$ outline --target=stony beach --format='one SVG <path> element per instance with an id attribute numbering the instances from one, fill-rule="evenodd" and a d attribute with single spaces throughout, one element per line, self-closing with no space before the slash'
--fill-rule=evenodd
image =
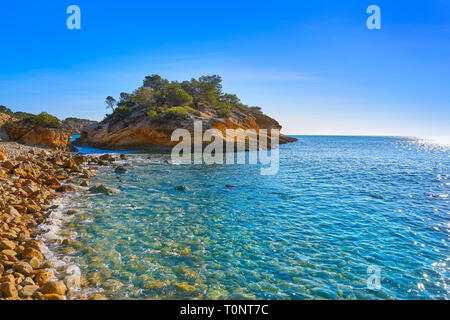
<path id="1" fill-rule="evenodd" d="M 111 164 L 114 159 L 110 154 L 99 157 L 76 155 L 70 152 L 24 145 L 16 142 L 0 142 L 0 300 L 53 300 L 82 299 L 77 294 L 80 288 L 86 285 L 86 281 L 83 276 L 52 264 L 47 258 L 44 250 L 45 244 L 40 235 L 46 232 L 45 225 L 51 225 L 53 221 L 49 217 L 58 206 L 54 204 L 55 200 L 75 191 L 82 186 L 86 188 L 90 186 L 89 178 L 95 175 L 96 167 Z M 96 193 L 109 193 L 108 186 L 92 186 L 87 192 Z M 89 299 L 105 299 L 103 295 L 93 294 Z M 73 214 L 72 210 L 67 210 L 66 214 Z M 66 239 L 61 241 L 70 243 L 71 239 Z"/>

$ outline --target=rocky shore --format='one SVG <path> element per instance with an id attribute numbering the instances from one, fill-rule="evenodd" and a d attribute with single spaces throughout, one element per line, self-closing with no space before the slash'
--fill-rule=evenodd
<path id="1" fill-rule="evenodd" d="M 0 300 L 64 300 L 70 298 L 78 298 L 75 291 L 86 284 L 83 276 L 53 265 L 46 257 L 45 244 L 39 235 L 46 232 L 45 225 L 52 225 L 50 217 L 52 210 L 58 209 L 53 201 L 75 191 L 82 186 L 86 187 L 90 185 L 89 178 L 95 175 L 96 167 L 110 164 L 113 159 L 107 155 L 99 158 L 91 156 L 75 155 L 70 152 L 23 145 L 16 142 L 0 142 L 0 296 Z M 91 299 L 103 299 L 103 296 L 95 295 Z M 66 214 L 73 214 L 70 209 Z M 94 191 L 98 189 L 96 185 Z"/>

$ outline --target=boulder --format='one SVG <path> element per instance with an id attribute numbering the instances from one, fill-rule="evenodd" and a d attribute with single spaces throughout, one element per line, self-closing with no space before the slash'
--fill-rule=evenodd
<path id="1" fill-rule="evenodd" d="M 41 292 L 45 294 L 54 294 L 63 295 L 66 293 L 67 289 L 66 285 L 61 281 L 50 281 L 41 286 Z"/>
<path id="2" fill-rule="evenodd" d="M 6 298 L 18 299 L 18 292 L 15 285 L 14 284 L 9 282 L 6 282 L 1 284 L 1 290 L 3 294 Z"/>
<path id="3" fill-rule="evenodd" d="M 16 262 L 13 266 L 13 269 L 22 274 L 27 276 L 32 274 L 33 270 L 33 269 L 30 264 L 27 263 L 22 261 L 18 261 L 20 262 Z"/>
<path id="4" fill-rule="evenodd" d="M 42 300 L 57 300 L 62 301 L 66 299 L 61 295 L 57 294 L 56 294 L 46 294 L 42 296 Z"/>
<path id="5" fill-rule="evenodd" d="M 99 194 L 112 195 L 120 193 L 120 191 L 118 190 L 113 189 L 105 185 L 101 184 L 100 185 L 96 185 L 92 187 L 88 190 L 89 193 L 94 194 Z"/>
<path id="6" fill-rule="evenodd" d="M 2 239 L 4 240 L 0 240 L 0 249 L 7 249 L 14 250 L 16 247 L 16 243 L 12 241 L 7 239 Z"/>
<path id="7" fill-rule="evenodd" d="M 20 296 L 25 297 L 32 297 L 34 293 L 38 290 L 39 290 L 39 286 L 35 285 L 26 285 L 19 291 Z"/>

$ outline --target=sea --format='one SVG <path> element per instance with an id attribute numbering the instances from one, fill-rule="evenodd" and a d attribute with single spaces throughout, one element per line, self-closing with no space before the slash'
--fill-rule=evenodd
<path id="1" fill-rule="evenodd" d="M 58 200 L 61 208 L 55 211 L 47 235 L 49 255 L 61 264 L 78 268 L 87 285 L 80 292 L 87 297 L 93 293 L 100 293 L 111 299 L 271 299 L 276 300 L 329 299 L 450 299 L 449 244 L 450 210 L 450 140 L 429 138 L 333 136 L 296 136 L 297 142 L 279 146 L 279 172 L 275 175 L 261 175 L 260 165 L 217 165 L 172 164 L 168 154 L 127 152 L 127 159 L 116 162 L 128 170 L 125 174 L 116 173 L 112 167 L 100 167 L 97 176 L 91 179 L 92 184 L 105 184 L 121 192 L 116 195 L 87 195 L 84 190 Z M 80 148 L 83 154 L 125 153 L 121 151 Z M 68 208 L 78 210 L 76 214 L 69 216 L 64 213 Z"/>

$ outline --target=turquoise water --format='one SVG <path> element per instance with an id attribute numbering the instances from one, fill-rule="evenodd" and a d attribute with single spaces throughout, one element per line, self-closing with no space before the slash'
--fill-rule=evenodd
<path id="1" fill-rule="evenodd" d="M 79 242 L 74 251 L 65 251 L 65 258 L 78 264 L 94 289 L 103 291 L 112 299 L 130 298 L 135 299 L 371 299 L 446 299 L 450 298 L 448 261 L 450 256 L 448 244 L 449 228 L 450 148 L 407 138 L 299 136 L 299 142 L 280 146 L 280 172 L 273 176 L 262 176 L 256 165 L 171 165 L 166 162 L 168 156 L 133 154 L 123 164 L 128 170 L 128 174 L 118 175 L 110 168 L 101 168 L 93 183 L 105 183 L 122 192 L 115 196 L 75 196 L 70 205 L 81 210 L 65 226 Z M 368 267 L 379 268 L 381 289 L 367 287 Z M 82 148 L 80 152 L 96 152 Z"/>

